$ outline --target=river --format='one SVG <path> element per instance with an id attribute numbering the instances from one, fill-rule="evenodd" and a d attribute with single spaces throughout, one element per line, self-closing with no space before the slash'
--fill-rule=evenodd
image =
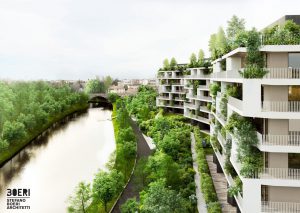
<path id="1" fill-rule="evenodd" d="M 18 155 L 0 169 L 0 212 L 11 212 L 16 213 L 20 212 L 37 213 L 60 213 L 66 212 L 68 198 L 73 192 L 76 185 L 81 181 L 87 181 L 91 182 L 98 169 L 105 169 L 105 165 L 108 161 L 110 156 L 115 150 L 115 143 L 113 127 L 111 120 L 111 111 L 98 108 L 90 108 L 87 112 L 78 116 L 73 118 L 64 125 L 53 131 L 46 137 L 33 143 L 27 147 Z M 21 188 L 30 189 L 30 197 L 26 199 L 26 205 L 30 205 L 30 210 L 6 210 L 7 206 L 7 189 L 12 189 L 14 188 Z"/>

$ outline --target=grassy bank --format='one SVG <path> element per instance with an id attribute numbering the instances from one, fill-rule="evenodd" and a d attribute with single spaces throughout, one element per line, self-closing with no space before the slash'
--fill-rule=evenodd
<path id="1" fill-rule="evenodd" d="M 75 112 L 87 109 L 89 105 L 85 104 L 76 104 L 78 105 L 74 105 L 70 108 L 62 113 L 57 115 L 54 117 L 48 118 L 48 122 L 39 128 L 27 133 L 25 137 L 18 141 L 16 141 L 11 144 L 10 145 L 8 149 L 0 151 L 0 165 L 2 166 L 20 151 L 34 139 L 44 132 L 46 130 L 52 125 L 56 122 L 57 122 L 69 115 Z"/>
<path id="2" fill-rule="evenodd" d="M 123 173 L 124 177 L 124 181 L 126 184 L 130 177 L 132 169 L 133 169 L 136 157 L 136 139 L 132 128 L 130 124 L 130 118 L 125 107 L 121 106 L 117 107 L 118 103 L 113 103 L 112 120 L 114 130 L 114 134 L 116 143 L 116 156 L 114 165 L 113 169 Z M 88 209 L 88 212 L 95 213 L 93 212 L 105 213 L 104 205 L 98 200 L 94 199 Z M 119 192 L 111 201 L 107 203 L 107 209 L 111 209 L 117 200 L 119 195 Z M 134 143 L 134 150 L 128 150 L 123 144 L 129 142 Z M 128 151 L 133 153 L 131 156 L 128 156 Z M 124 118 L 119 118 L 124 116 Z"/>

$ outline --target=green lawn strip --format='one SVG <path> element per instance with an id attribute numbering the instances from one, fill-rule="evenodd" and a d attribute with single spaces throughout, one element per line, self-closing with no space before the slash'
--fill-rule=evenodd
<path id="1" fill-rule="evenodd" d="M 45 131 L 46 130 L 52 125 L 56 122 L 57 122 L 69 115 L 75 112 L 83 110 L 88 108 L 88 104 L 81 105 L 83 104 L 79 104 L 73 106 L 67 110 L 62 113 L 57 115 L 54 117 L 48 118 L 48 122 L 44 125 L 37 129 L 31 132 L 28 132 L 26 136 L 23 140 L 15 142 L 10 145 L 7 150 L 0 151 L 0 165 L 11 158 L 21 150 L 27 145 L 35 138 Z"/>

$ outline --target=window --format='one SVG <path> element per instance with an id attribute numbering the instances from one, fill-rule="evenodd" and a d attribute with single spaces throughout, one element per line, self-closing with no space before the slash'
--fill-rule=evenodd
<path id="1" fill-rule="evenodd" d="M 288 156 L 288 166 L 289 168 L 300 169 L 300 155 L 299 153 L 295 154 L 297 153 L 289 153 Z"/>
<path id="2" fill-rule="evenodd" d="M 290 101 L 300 101 L 300 86 L 289 86 L 289 90 L 288 99 Z"/>
<path id="3" fill-rule="evenodd" d="M 289 53 L 289 67 L 298 68 L 300 68 L 300 53 Z"/>

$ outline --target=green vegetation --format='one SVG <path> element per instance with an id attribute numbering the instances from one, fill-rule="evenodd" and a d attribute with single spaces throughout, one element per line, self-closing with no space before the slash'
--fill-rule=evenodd
<path id="1" fill-rule="evenodd" d="M 108 172 L 101 171 L 97 173 L 93 181 L 93 193 L 94 199 L 100 201 L 104 207 L 105 212 L 107 212 L 107 206 L 108 202 L 112 200 L 123 188 L 124 182 L 124 178 L 121 172 L 118 172 L 117 170 L 113 170 L 108 173 Z"/>
<path id="2" fill-rule="evenodd" d="M 87 211 L 87 209 L 91 202 L 92 194 L 91 188 L 89 184 L 82 182 L 80 182 L 76 188 L 74 194 L 74 195 L 69 198 L 69 202 L 70 204 L 68 208 L 68 212 L 77 213 L 77 212 L 81 212 L 86 213 Z"/>
<path id="3" fill-rule="evenodd" d="M 266 29 L 263 33 L 263 44 L 266 45 L 296 45 L 300 44 L 300 26 L 295 23 L 291 20 L 287 20 L 283 26 L 279 26 L 277 25 L 271 28 Z"/>
<path id="4" fill-rule="evenodd" d="M 88 97 L 84 94 L 73 91 L 67 84 L 52 84 L 40 81 L 38 82 L 33 82 L 23 83 L 25 82 L 6 83 L 0 82 L 0 163 L 2 163 L 9 159 L 18 152 L 32 140 L 48 128 L 54 123 L 60 120 L 66 116 L 74 112 L 85 109 L 89 106 L 87 105 Z"/>
<path id="5" fill-rule="evenodd" d="M 210 63 L 206 60 L 205 59 L 205 55 L 203 50 L 201 49 L 200 48 L 198 55 L 198 59 L 195 53 L 192 53 L 190 57 L 190 61 L 188 65 L 189 68 L 195 68 L 204 67 L 208 68 L 210 65 Z"/>
<path id="6" fill-rule="evenodd" d="M 210 93 L 214 99 L 217 95 L 217 92 L 221 92 L 221 87 L 219 83 L 215 82 L 211 84 L 210 85 L 209 90 L 210 88 Z"/>
<path id="7" fill-rule="evenodd" d="M 154 154 L 146 159 L 144 158 L 138 161 L 135 171 L 135 178 L 136 188 L 140 193 L 140 200 L 131 199 L 121 207 L 122 212 L 135 212 L 130 210 L 129 205 L 141 212 L 194 212 L 196 206 L 194 196 L 195 192 L 194 175 L 194 171 L 192 167 L 192 159 L 190 149 L 190 126 L 185 123 L 184 116 L 164 115 L 162 110 L 158 111 L 155 106 L 155 101 L 156 93 L 153 89 L 146 87 L 141 87 L 137 95 L 126 100 L 128 111 L 137 118 L 141 129 L 144 133 L 153 138 L 156 148 Z M 148 105 L 147 113 L 144 112 L 143 107 Z"/>
<path id="8" fill-rule="evenodd" d="M 198 161 L 199 168 L 199 172 L 201 177 L 201 189 L 204 196 L 205 201 L 208 207 L 208 212 L 211 213 L 215 213 L 222 212 L 220 203 L 219 203 L 210 173 L 207 161 L 206 160 L 206 154 L 205 150 L 202 146 L 202 140 L 204 139 L 204 135 L 200 133 L 200 131 L 198 127 L 194 127 L 194 132 L 196 143 L 196 149 L 198 157 L 197 161 Z"/>
<path id="9" fill-rule="evenodd" d="M 88 207 L 86 212 L 108 212 L 112 207 L 114 203 L 123 189 L 125 182 L 127 182 L 131 175 L 131 172 L 135 162 L 136 154 L 136 138 L 132 128 L 130 124 L 130 118 L 126 108 L 124 100 L 113 94 L 109 94 L 109 98 L 113 103 L 113 107 L 112 118 L 116 143 L 116 154 L 113 165 L 108 165 L 109 172 L 100 171 L 96 174 L 92 184 L 92 196 L 89 207 Z M 76 209 L 73 202 L 69 202 L 69 212 L 73 212 L 70 210 Z M 77 191 L 74 196 L 76 198 Z"/>
<path id="10" fill-rule="evenodd" d="M 229 188 L 228 192 L 231 197 L 239 195 L 238 194 L 238 193 L 242 194 L 243 189 L 243 185 L 241 184 L 243 184 L 241 180 L 237 175 L 234 179 L 234 184 Z"/>
<path id="11" fill-rule="evenodd" d="M 258 32 L 254 29 L 252 29 L 252 30 L 248 32 L 247 41 L 247 48 L 246 65 L 244 71 L 239 73 L 245 78 L 263 78 L 267 72 L 264 68 L 264 61 L 263 54 L 258 50 L 261 46 L 261 37 L 259 32 Z"/>
<path id="12" fill-rule="evenodd" d="M 237 145 L 238 146 L 237 151 L 237 159 L 240 164 L 241 162 L 241 168 L 240 172 L 242 176 L 250 178 L 254 176 L 261 169 L 263 165 L 262 155 L 260 151 L 258 150 L 256 146 L 258 143 L 258 139 L 255 128 L 249 118 L 243 117 L 235 113 L 233 113 L 230 117 L 226 125 L 226 130 L 230 132 L 236 139 Z"/>
<path id="13" fill-rule="evenodd" d="M 144 121 L 154 118 L 157 112 L 156 104 L 156 100 L 157 92 L 152 87 L 144 86 L 140 86 L 138 90 L 138 94 L 134 96 L 129 97 L 125 100 L 126 104 L 126 106 L 130 115 L 134 116 L 139 124 Z"/>
<path id="14" fill-rule="evenodd" d="M 101 79 L 98 77 L 95 78 L 97 79 L 92 79 L 87 82 L 85 88 L 85 92 L 88 93 L 106 93 L 108 89 L 114 82 L 114 80 L 109 76 L 107 76 Z"/>

